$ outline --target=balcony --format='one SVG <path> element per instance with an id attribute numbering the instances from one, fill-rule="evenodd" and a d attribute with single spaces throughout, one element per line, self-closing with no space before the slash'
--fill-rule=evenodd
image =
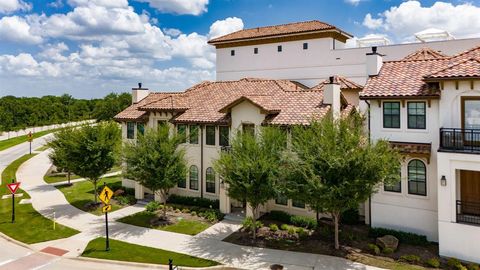
<path id="1" fill-rule="evenodd" d="M 452 152 L 467 153 L 480 154 L 480 129 L 472 129 L 450 128 L 440 128 L 440 144 L 439 151 L 444 152 Z"/>
<path id="2" fill-rule="evenodd" d="M 470 202 L 457 200 L 456 203 L 456 209 L 457 223 L 462 223 L 480 225 L 480 203 L 476 202 Z"/>

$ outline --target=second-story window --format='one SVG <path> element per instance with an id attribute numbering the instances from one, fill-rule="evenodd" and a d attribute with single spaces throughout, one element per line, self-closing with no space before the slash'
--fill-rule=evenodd
<path id="1" fill-rule="evenodd" d="M 186 143 L 186 127 L 188 127 L 184 124 L 181 124 L 177 125 L 177 134 L 181 137 L 181 141 L 182 143 Z"/>
<path id="2" fill-rule="evenodd" d="M 400 128 L 400 102 L 384 102 L 383 105 L 383 127 L 386 128 Z"/>
<path id="3" fill-rule="evenodd" d="M 134 139 L 135 125 L 135 123 L 133 122 L 127 122 L 127 139 Z"/>
<path id="4" fill-rule="evenodd" d="M 303 50 L 308 50 L 308 43 L 303 43 Z"/>
<path id="5" fill-rule="evenodd" d="M 393 183 L 389 184 L 385 184 L 384 186 L 384 190 L 390 192 L 394 192 L 401 193 L 401 168 L 400 168 L 398 173 L 400 180 L 399 178 L 398 182 Z"/>
<path id="6" fill-rule="evenodd" d="M 189 130 L 189 140 L 190 144 L 198 144 L 199 140 L 199 126 L 197 125 L 190 125 Z"/>
<path id="7" fill-rule="evenodd" d="M 206 126 L 206 145 L 216 145 L 215 132 L 215 126 Z"/>
<path id="8" fill-rule="evenodd" d="M 220 146 L 229 146 L 229 127 L 227 126 L 220 126 L 219 129 L 219 135 L 220 143 L 219 141 Z"/>
<path id="9" fill-rule="evenodd" d="M 230 52 L 231 56 L 235 56 L 235 50 L 231 50 Z"/>
<path id="10" fill-rule="evenodd" d="M 277 51 L 280 52 L 282 52 L 282 45 L 278 45 L 277 47 Z"/>
<path id="11" fill-rule="evenodd" d="M 144 123 L 137 123 L 137 134 L 139 134 L 143 135 L 145 130 L 144 125 Z"/>
<path id="12" fill-rule="evenodd" d="M 408 110 L 408 128 L 411 129 L 426 129 L 426 106 L 425 102 L 408 102 L 407 106 Z"/>
<path id="13" fill-rule="evenodd" d="M 258 54 L 258 48 L 254 48 L 254 54 Z"/>

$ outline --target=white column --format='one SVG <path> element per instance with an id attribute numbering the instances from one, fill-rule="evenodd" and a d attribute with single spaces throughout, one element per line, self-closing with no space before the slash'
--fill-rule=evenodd
<path id="1" fill-rule="evenodd" d="M 141 200 L 144 199 L 144 187 L 137 182 L 135 182 L 135 197 L 137 200 Z"/>

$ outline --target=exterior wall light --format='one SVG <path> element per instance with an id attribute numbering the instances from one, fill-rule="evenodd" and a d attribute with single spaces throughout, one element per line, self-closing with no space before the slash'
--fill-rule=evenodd
<path id="1" fill-rule="evenodd" d="M 447 181 L 445 175 L 442 175 L 441 180 L 440 178 L 441 184 L 441 186 L 446 186 L 447 185 Z"/>

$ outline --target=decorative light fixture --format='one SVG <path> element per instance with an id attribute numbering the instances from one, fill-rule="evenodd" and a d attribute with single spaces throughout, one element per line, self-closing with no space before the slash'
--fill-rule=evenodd
<path id="1" fill-rule="evenodd" d="M 442 175 L 441 180 L 440 178 L 441 184 L 441 186 L 446 186 L 447 185 L 447 181 L 445 175 Z"/>

